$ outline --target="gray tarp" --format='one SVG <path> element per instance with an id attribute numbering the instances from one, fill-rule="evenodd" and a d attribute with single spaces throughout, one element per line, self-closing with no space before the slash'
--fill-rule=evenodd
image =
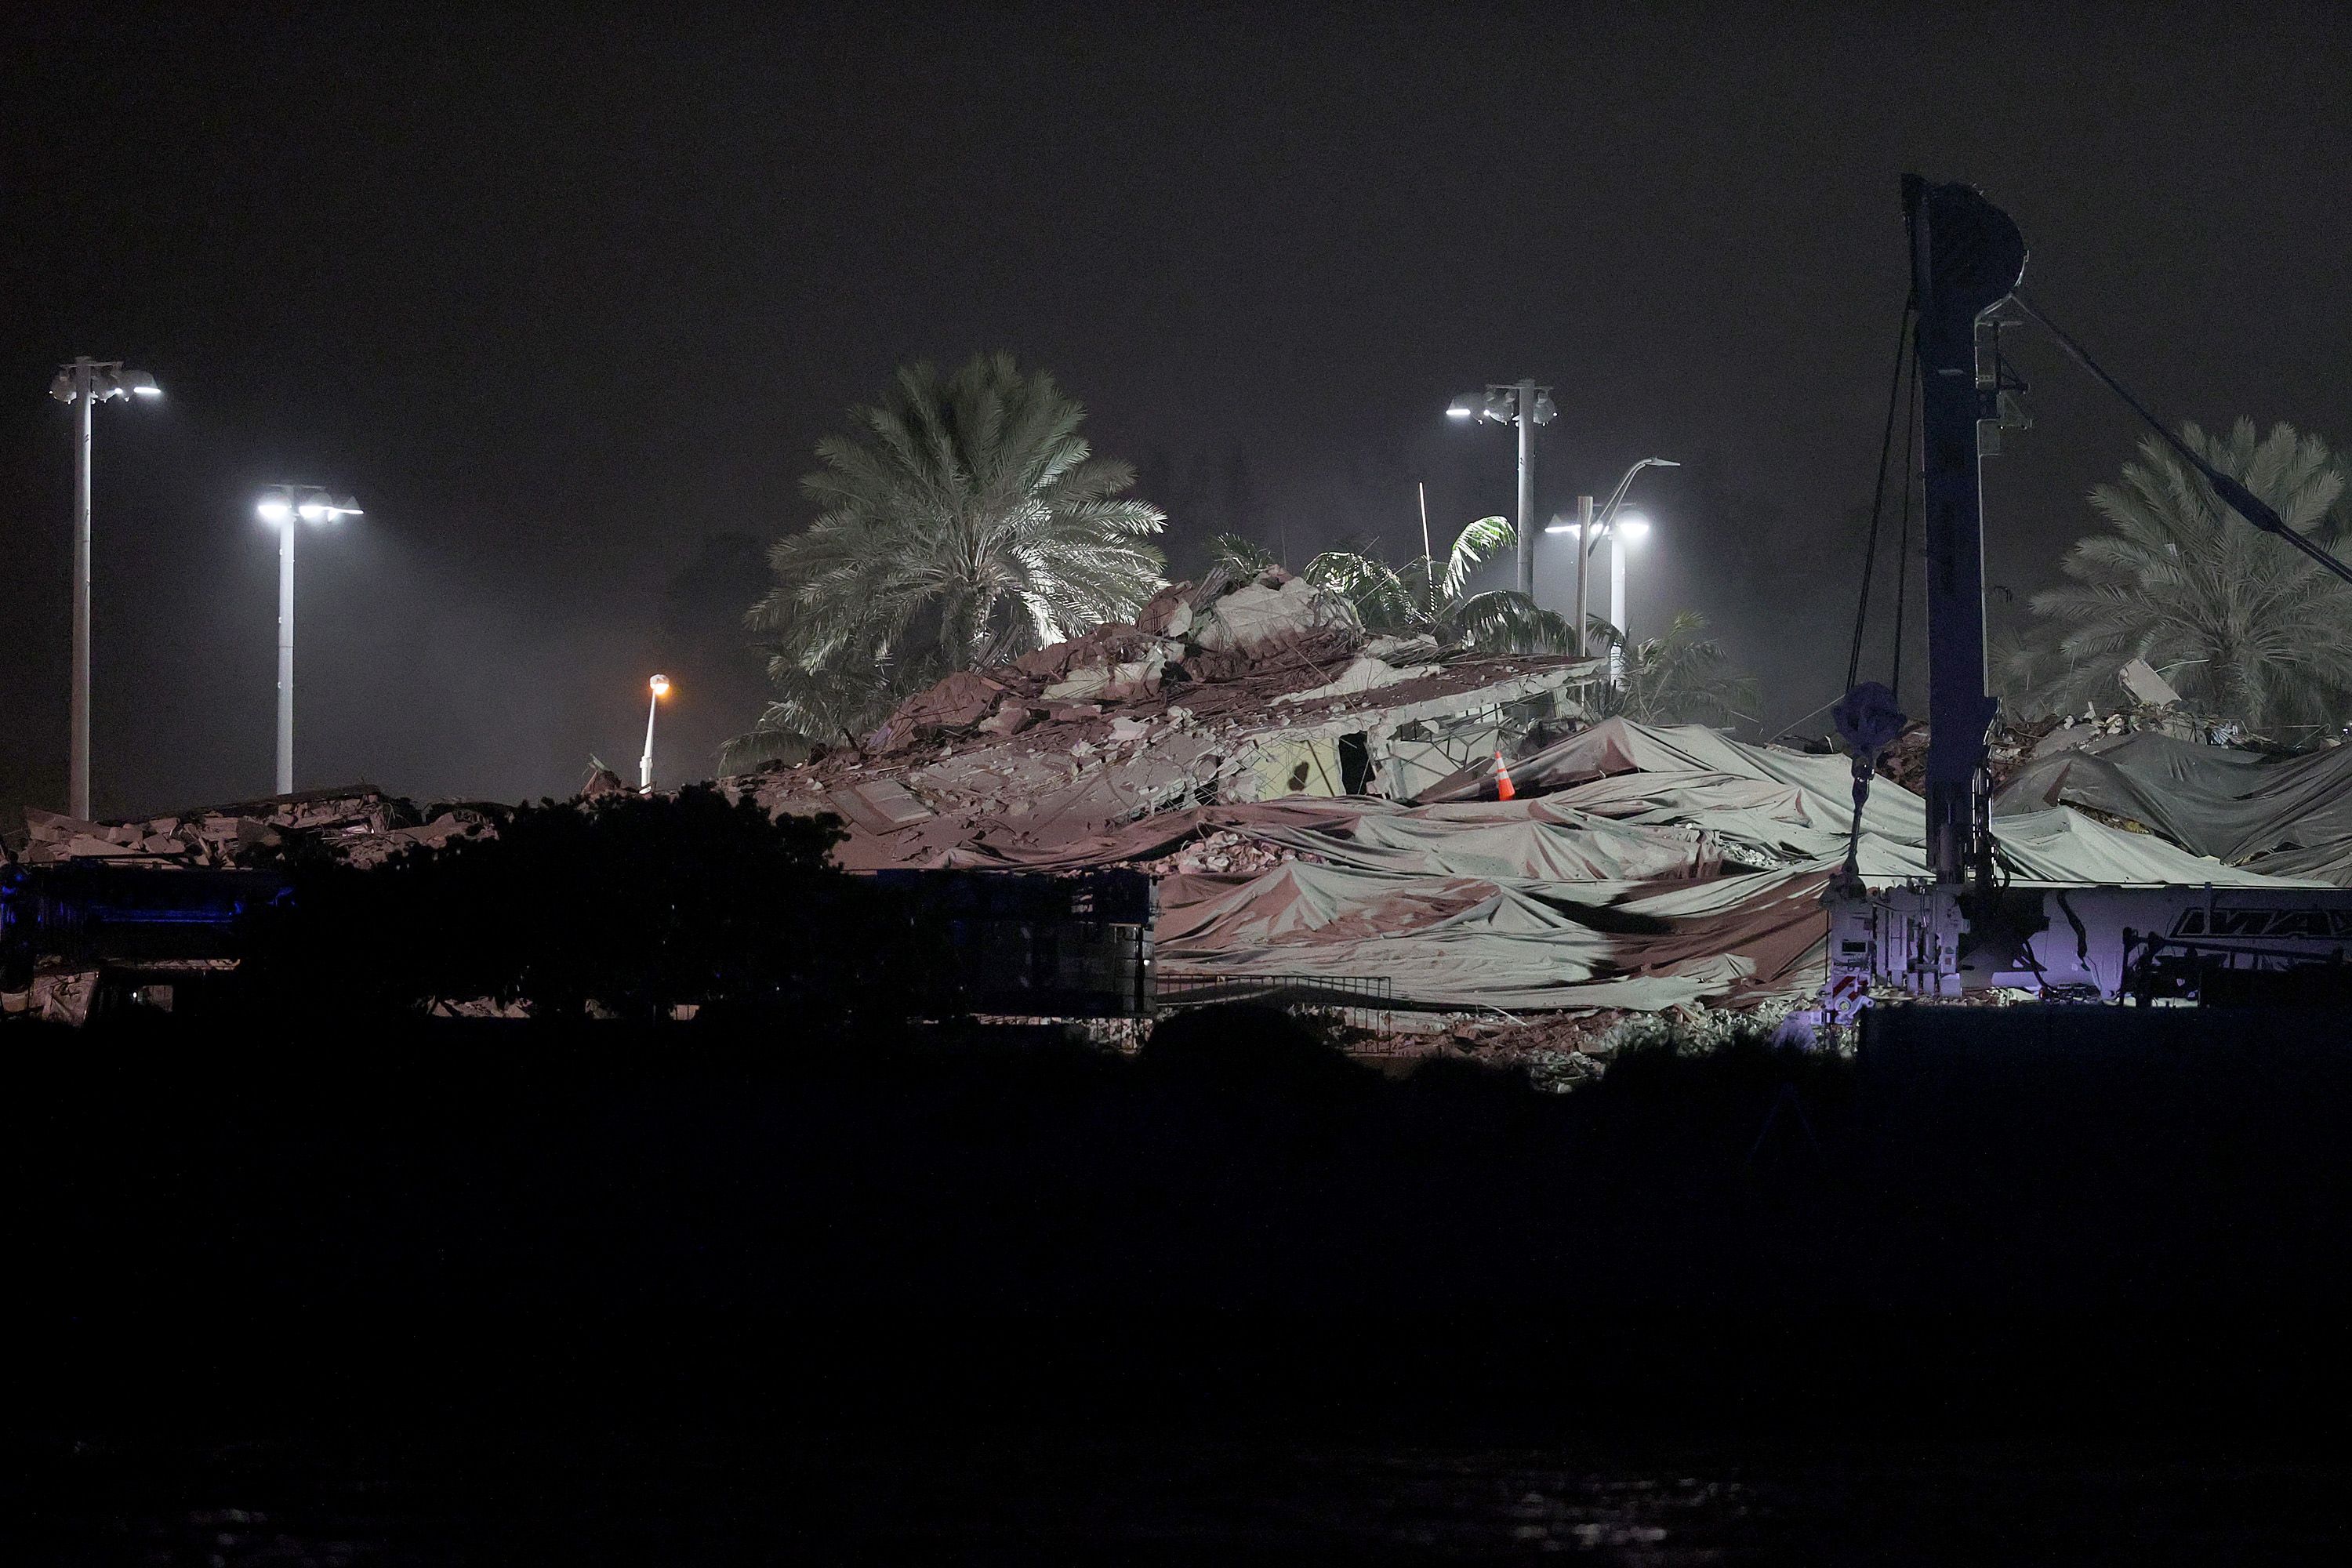
<path id="1" fill-rule="evenodd" d="M 1512 768 L 1532 788 L 1568 785 L 1538 798 L 1428 804 L 1404 810 L 1375 802 L 1328 801 L 1320 820 L 1230 822 L 1236 829 L 1310 857 L 1254 876 L 1173 877 L 1162 880 L 1159 951 L 1166 974 L 1280 975 L 1389 980 L 1400 1005 L 1437 1009 L 1613 1007 L 1652 1011 L 1701 1001 L 1737 1002 L 1809 990 L 1822 982 L 1826 921 L 1818 898 L 1843 853 L 1851 806 L 1845 762 L 1741 744 L 1700 728 L 1658 729 L 1613 721 Z M 2064 883 L 2278 887 L 2278 881 L 2058 807 L 2004 816 L 1998 828 L 2002 867 L 2017 879 Z M 1873 783 L 1858 861 L 1865 879 L 1881 886 L 1925 875 L 1923 802 L 1883 778 Z M 1710 877 L 1717 858 L 1775 868 Z"/>
<path id="2" fill-rule="evenodd" d="M 2275 758 L 2142 732 L 2101 738 L 2031 761 L 2012 777 L 1994 804 L 2000 816 L 2063 805 L 2084 806 L 2137 822 L 2197 854 L 2284 877 L 2314 878 L 2336 886 L 2352 886 L 2352 747 L 2333 747 L 2298 756 Z"/>

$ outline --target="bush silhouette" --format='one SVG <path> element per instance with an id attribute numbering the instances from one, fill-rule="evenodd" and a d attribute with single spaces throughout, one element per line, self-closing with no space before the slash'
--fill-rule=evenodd
<path id="1" fill-rule="evenodd" d="M 528 1003 L 535 1017 L 578 1017 L 592 1005 L 624 1017 L 661 1017 L 681 1004 L 782 1013 L 814 1022 L 839 1018 L 894 1000 L 899 1013 L 911 999 L 905 978 L 927 973 L 911 914 L 900 900 L 827 863 L 840 829 L 832 817 L 770 817 L 749 799 L 731 803 L 712 786 L 690 785 L 673 797 L 612 796 L 593 803 L 522 805 L 493 837 L 412 851 L 370 871 L 331 865 L 296 866 L 289 897 L 255 923 L 250 965 L 258 999 L 294 1009 L 392 1014 L 476 996 Z"/>

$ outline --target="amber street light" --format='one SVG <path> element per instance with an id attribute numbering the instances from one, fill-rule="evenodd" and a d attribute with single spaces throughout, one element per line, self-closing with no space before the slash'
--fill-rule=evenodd
<path id="1" fill-rule="evenodd" d="M 659 701 L 670 690 L 670 684 L 666 676 L 657 673 L 651 678 L 648 719 L 645 747 L 640 764 L 640 791 L 649 795 L 652 792 L 653 779 L 653 756 L 655 724 Z"/>

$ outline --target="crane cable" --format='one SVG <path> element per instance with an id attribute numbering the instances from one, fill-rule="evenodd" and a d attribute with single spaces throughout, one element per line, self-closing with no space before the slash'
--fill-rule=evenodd
<path id="1" fill-rule="evenodd" d="M 1906 367 L 1911 363 L 1910 348 L 1914 326 L 1914 298 L 1906 297 L 1899 320 L 1894 363 L 1890 376 L 1885 419 L 1879 458 L 1845 684 L 1850 691 L 1859 680 L 1862 650 L 1874 573 L 1874 563 L 1885 497 L 1885 485 L 1892 447 L 1896 411 L 1903 400 Z M 1908 483 L 1906 478 L 1906 504 L 1907 512 Z"/>
<path id="2" fill-rule="evenodd" d="M 2062 350 L 2126 405 L 2182 459 L 2207 480 L 2223 502 L 2253 527 L 2280 537 L 2340 579 L 2352 584 L 2352 567 L 2284 521 L 2277 513 L 2239 481 L 2221 472 L 2158 419 L 2068 334 L 2053 321 L 2020 288 L 2010 296 L 2021 310 L 2051 334 Z"/>

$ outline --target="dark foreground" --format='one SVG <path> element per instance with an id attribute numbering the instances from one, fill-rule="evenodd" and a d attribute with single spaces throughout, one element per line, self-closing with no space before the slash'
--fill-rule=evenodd
<path id="1" fill-rule="evenodd" d="M 1955 1041 L 1927 1018 L 1853 1064 L 1749 1048 L 1703 1059 L 1644 1054 L 1567 1098 L 1454 1066 L 1396 1081 L 1330 1057 L 1272 1019 L 1202 1015 L 1136 1061 L 1025 1037 L 892 1032 L 802 1038 L 787 1027 L 466 1026 L 366 1034 L 9 1031 L 0 1128 L 14 1335 L 7 1468 L 26 1561 L 107 1563 L 907 1561 L 1509 1560 L 1567 1550 L 1632 1562 L 2341 1560 L 2347 1262 L 2352 1064 L 2333 1016 L 2209 1016 L 2118 1038 L 2114 1016 L 2018 1016 Z"/>

